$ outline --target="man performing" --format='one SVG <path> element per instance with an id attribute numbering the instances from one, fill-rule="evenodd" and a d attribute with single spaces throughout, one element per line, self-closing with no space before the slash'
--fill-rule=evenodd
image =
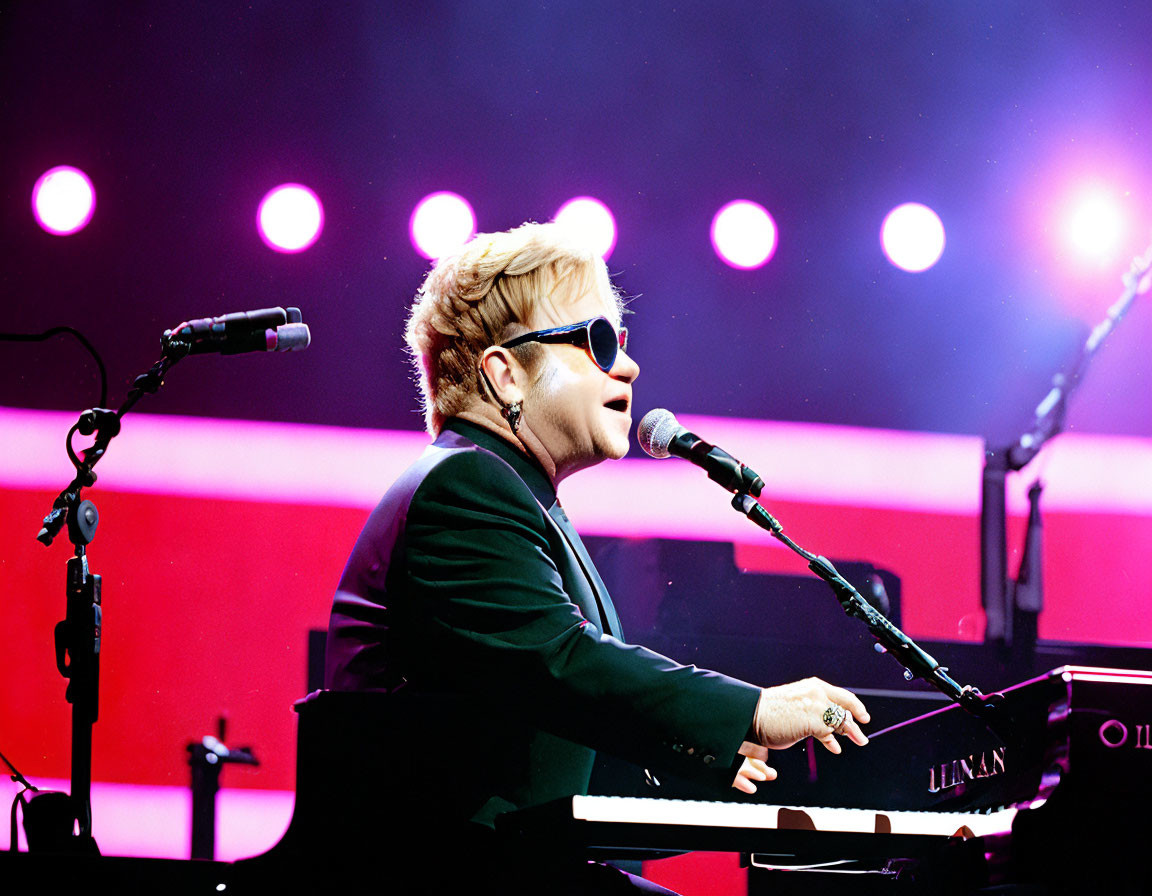
<path id="1" fill-rule="evenodd" d="M 528 856 L 501 862 L 491 828 L 498 814 L 586 791 L 597 749 L 649 768 L 751 792 L 777 774 L 765 764 L 769 749 L 782 749 L 810 736 L 839 754 L 838 734 L 863 746 L 867 710 L 853 694 L 815 679 L 766 689 L 687 665 L 625 642 L 611 599 L 557 497 L 557 487 L 571 474 L 628 452 L 632 385 L 640 370 L 627 353 L 622 304 L 602 260 L 551 225 L 528 224 L 504 233 L 478 235 L 456 256 L 438 262 L 419 291 L 406 333 L 423 389 L 427 428 L 436 440 L 387 492 L 355 544 L 335 597 L 327 643 L 326 685 L 332 690 L 385 691 L 389 700 L 425 701 L 427 728 L 397 731 L 407 759 L 394 773 L 405 781 L 412 805 L 390 807 L 410 829 L 412 843 L 431 836 L 468 856 L 454 880 L 479 881 L 492 874 L 506 891 L 524 887 L 540 871 L 551 876 L 543 890 L 559 893 L 554 864 L 533 868 Z M 574 893 L 645 885 L 610 868 L 583 864 L 564 878 Z"/>

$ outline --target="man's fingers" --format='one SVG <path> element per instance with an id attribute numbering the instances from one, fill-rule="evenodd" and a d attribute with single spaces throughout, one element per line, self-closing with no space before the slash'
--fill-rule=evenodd
<path id="1" fill-rule="evenodd" d="M 738 774 L 732 783 L 732 787 L 746 794 L 755 794 L 757 789 L 755 784 L 751 781 L 747 779 L 742 775 Z"/>
<path id="2" fill-rule="evenodd" d="M 744 763 L 757 773 L 756 780 L 775 780 L 777 774 L 775 770 L 769 766 L 762 760 L 754 758 L 747 758 Z"/>
<path id="3" fill-rule="evenodd" d="M 839 687 L 831 685 L 825 685 L 830 701 L 841 706 L 846 710 L 856 719 L 863 723 L 869 723 L 870 717 L 863 703 L 851 692 Z"/>
<path id="4" fill-rule="evenodd" d="M 839 754 L 842 752 L 842 748 L 835 736 L 830 733 L 829 734 L 816 738 L 821 743 L 831 752 L 834 754 Z"/>
<path id="5" fill-rule="evenodd" d="M 732 783 L 733 787 L 745 793 L 752 794 L 756 792 L 756 782 L 775 780 L 777 772 L 759 759 L 746 757 Z"/>
<path id="6" fill-rule="evenodd" d="M 846 715 L 840 726 L 827 734 L 817 736 L 815 739 L 822 743 L 831 753 L 839 754 L 843 751 L 836 737 L 837 733 L 843 735 L 858 745 L 863 746 L 868 743 L 868 739 L 851 715 Z"/>
<path id="7" fill-rule="evenodd" d="M 863 746 L 867 744 L 869 740 L 852 717 L 848 716 L 842 729 L 842 733 L 852 741 L 858 745 Z"/>

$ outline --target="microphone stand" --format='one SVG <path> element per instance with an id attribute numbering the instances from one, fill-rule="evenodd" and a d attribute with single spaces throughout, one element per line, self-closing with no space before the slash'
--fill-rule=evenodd
<path id="1" fill-rule="evenodd" d="M 83 412 L 66 437 L 66 451 L 77 472 L 73 480 L 56 499 L 36 538 L 48 547 L 66 522 L 75 553 L 67 565 L 66 619 L 57 625 L 54 632 L 56 663 L 60 674 L 69 681 L 64 698 L 72 704 L 71 795 L 60 808 L 44 809 L 41 815 L 51 815 L 52 830 L 67 830 L 67 838 L 51 847 L 56 852 L 99 854 L 91 832 L 91 799 L 92 729 L 98 717 L 99 658 L 102 618 L 101 577 L 90 571 L 86 549 L 93 540 L 99 517 L 94 502 L 82 499 L 82 490 L 95 484 L 97 478 L 92 468 L 104 455 L 112 439 L 120 432 L 122 418 L 144 395 L 157 393 L 169 368 L 189 354 L 216 352 L 226 355 L 252 351 L 305 349 L 311 340 L 299 308 L 276 308 L 187 321 L 162 334 L 162 356 L 147 372 L 137 377 L 126 399 L 117 411 L 97 407 Z M 75 433 L 95 436 L 94 443 L 78 456 L 71 444 Z"/>
<path id="2" fill-rule="evenodd" d="M 810 570 L 831 586 L 845 613 L 863 622 L 877 641 L 876 649 L 891 656 L 904 666 L 904 678 L 909 681 L 920 678 L 989 726 L 994 731 L 1004 737 L 1010 733 L 1011 723 L 1000 709 L 1002 698 L 1000 694 L 984 695 L 974 686 L 962 686 L 948 674 L 948 669 L 940 664 L 868 602 L 835 568 L 825 557 L 813 554 L 798 545 L 784 533 L 782 525 L 748 492 L 737 492 L 732 500 L 732 506 L 806 560 Z"/>
<path id="3" fill-rule="evenodd" d="M 1144 282 L 1152 267 L 1152 246 L 1136 257 L 1122 279 L 1124 290 L 1103 319 L 1090 333 L 1070 374 L 1056 373 L 1049 391 L 1037 407 L 1032 427 L 1010 446 L 986 447 L 981 492 L 981 582 L 982 602 L 986 615 L 986 639 L 1008 647 L 1012 646 L 1016 625 L 1017 610 L 1036 616 L 1042 608 L 1039 592 L 1024 606 L 1008 594 L 1006 532 L 1006 473 L 1020 471 L 1038 454 L 1045 444 L 1063 430 L 1069 399 L 1082 380 L 1092 359 L 1105 339 L 1124 316 L 1138 294 L 1147 291 L 1149 284 Z M 1029 542 L 1038 542 L 1040 521 L 1039 510 L 1040 487 L 1036 484 L 1030 494 Z M 1034 626 L 1027 626 L 1027 634 L 1034 639 Z M 1039 543 L 1034 546 L 1038 555 Z"/>
<path id="4" fill-rule="evenodd" d="M 144 395 L 154 393 L 161 387 L 165 373 L 188 352 L 180 344 L 166 352 L 148 372 L 136 378 L 132 391 L 117 411 L 97 407 L 83 412 L 66 437 L 66 451 L 77 472 L 75 477 L 56 499 L 36 538 L 46 546 L 50 545 L 66 523 L 75 555 L 67 562 L 65 619 L 54 628 L 55 661 L 60 674 L 68 681 L 64 698 L 72 705 L 71 783 L 72 793 L 68 801 L 52 806 L 52 814 L 67 812 L 71 817 L 57 818 L 51 829 L 68 831 L 67 839 L 52 845 L 54 851 L 82 854 L 100 854 L 92 833 L 91 803 L 92 729 L 98 718 L 101 625 L 102 627 L 101 576 L 90 571 L 86 547 L 94 540 L 99 517 L 95 503 L 82 498 L 82 490 L 97 482 L 93 467 L 104 455 L 112 439 L 120 432 L 122 416 Z M 78 456 L 71 443 L 75 433 L 96 436 L 94 443 Z"/>

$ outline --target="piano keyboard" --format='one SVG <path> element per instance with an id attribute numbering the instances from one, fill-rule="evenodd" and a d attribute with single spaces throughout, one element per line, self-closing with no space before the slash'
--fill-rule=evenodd
<path id="1" fill-rule="evenodd" d="M 763 830 L 798 830 L 869 834 L 909 834 L 926 836 L 971 838 L 1010 831 L 1017 810 L 1011 808 L 988 813 L 970 813 L 784 806 L 760 804 L 659 799 L 608 796 L 572 796 L 571 801 L 572 819 L 585 822 L 602 823 L 644 824 L 650 826 L 728 828 Z"/>

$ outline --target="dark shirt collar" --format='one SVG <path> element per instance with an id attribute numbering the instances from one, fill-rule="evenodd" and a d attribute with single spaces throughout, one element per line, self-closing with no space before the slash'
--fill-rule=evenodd
<path id="1" fill-rule="evenodd" d="M 550 479 L 539 464 L 523 451 L 501 437 L 478 425 L 459 418 L 449 418 L 443 425 L 442 430 L 449 430 L 471 441 L 480 447 L 490 451 L 509 463 L 529 488 L 535 497 L 546 509 L 550 508 L 556 503 L 557 493 Z"/>

